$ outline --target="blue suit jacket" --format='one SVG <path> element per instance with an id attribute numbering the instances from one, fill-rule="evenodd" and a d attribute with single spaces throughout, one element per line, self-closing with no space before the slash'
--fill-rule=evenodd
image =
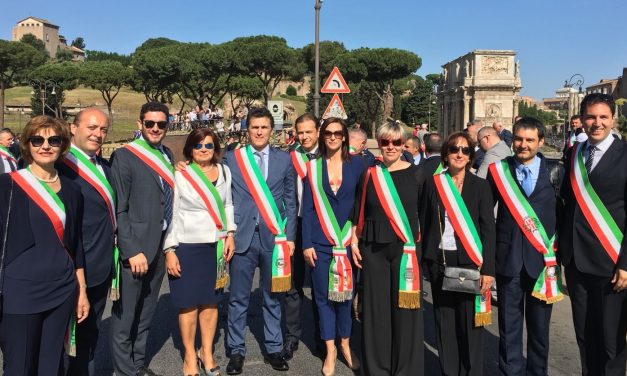
<path id="1" fill-rule="evenodd" d="M 259 210 L 245 182 L 241 171 L 235 158 L 234 151 L 228 151 L 224 159 L 232 174 L 232 193 L 234 209 L 234 218 L 237 228 L 235 235 L 236 253 L 242 253 L 247 251 L 251 244 L 257 221 L 259 222 L 259 231 L 262 247 L 267 250 L 272 250 L 274 246 L 274 237 L 260 215 Z M 296 241 L 297 211 L 295 179 L 295 174 L 289 154 L 281 150 L 271 147 L 268 156 L 268 175 L 266 181 L 282 218 L 287 218 L 285 233 L 288 241 Z"/>
<path id="2" fill-rule="evenodd" d="M 497 235 L 496 264 L 497 274 L 508 277 L 519 276 L 523 266 L 531 278 L 537 278 L 541 272 L 544 266 L 543 256 L 531 245 L 515 221 L 496 187 L 493 176 L 489 173 L 488 178 L 493 191 L 494 200 L 499 202 L 496 226 Z M 556 228 L 556 199 L 554 189 L 550 182 L 546 159 L 539 153 L 541 160 L 538 179 L 534 190 L 530 196 L 526 196 L 516 177 L 515 166 L 515 160 L 514 156 L 506 158 L 514 180 L 528 199 L 529 203 L 535 212 L 550 238 L 554 235 Z"/>
<path id="3" fill-rule="evenodd" d="M 328 177 L 327 163 L 322 163 L 322 182 L 324 190 L 341 229 L 352 213 L 358 186 L 360 183 L 360 178 L 367 167 L 362 157 L 358 156 L 354 156 L 348 161 L 343 163 L 342 170 L 342 183 L 336 195 L 331 189 Z M 333 246 L 326 237 L 324 233 L 315 209 L 311 187 L 309 182 L 309 178 L 306 178 L 303 187 L 302 234 L 302 248 L 305 249 L 313 247 L 320 251 L 315 245 L 322 245 L 328 247 Z"/>
<path id="4" fill-rule="evenodd" d="M 69 178 L 79 186 L 84 199 L 84 209 L 82 225 L 82 237 L 85 256 L 85 275 L 87 284 L 90 288 L 106 281 L 111 275 L 113 261 L 114 233 L 107 204 L 95 188 L 64 163 L 60 162 L 56 166 L 60 174 Z M 108 181 L 113 186 L 109 162 L 99 157 L 98 162 L 102 168 Z"/>

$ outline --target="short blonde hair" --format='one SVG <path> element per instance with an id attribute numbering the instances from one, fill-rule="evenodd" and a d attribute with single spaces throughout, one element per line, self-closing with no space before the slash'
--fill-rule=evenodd
<path id="1" fill-rule="evenodd" d="M 65 155 L 69 151 L 70 145 L 70 134 L 68 125 L 64 121 L 45 115 L 40 115 L 34 117 L 28 122 L 23 130 L 21 137 L 20 148 L 22 158 L 29 164 L 33 161 L 30 149 L 30 143 L 29 141 L 30 137 L 36 135 L 41 129 L 52 129 L 56 135 L 61 136 L 62 140 L 61 150 L 61 156 Z"/>
<path id="2" fill-rule="evenodd" d="M 400 123 L 393 122 L 389 122 L 382 125 L 377 131 L 377 140 L 385 139 L 389 139 L 393 140 L 400 139 L 405 142 L 406 136 L 405 132 Z"/>

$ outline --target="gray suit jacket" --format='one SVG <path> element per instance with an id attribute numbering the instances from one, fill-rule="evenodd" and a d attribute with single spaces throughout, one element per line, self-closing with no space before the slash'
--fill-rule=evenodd
<path id="1" fill-rule="evenodd" d="M 164 195 L 160 176 L 130 151 L 124 148 L 120 148 L 114 152 L 111 158 L 111 171 L 117 198 L 117 219 L 118 223 L 117 238 L 121 259 L 125 260 L 143 252 L 150 264 L 161 251 L 164 215 Z M 169 149 L 163 146 L 165 152 L 172 162 L 172 155 Z"/>
<path id="2" fill-rule="evenodd" d="M 486 151 L 484 158 L 476 174 L 479 177 L 486 179 L 488 172 L 488 168 L 491 163 L 500 161 L 512 155 L 511 149 L 507 145 L 504 141 L 500 141 L 490 149 Z"/>
<path id="3" fill-rule="evenodd" d="M 232 174 L 232 193 L 234 209 L 234 219 L 237 226 L 235 237 L 236 253 L 242 253 L 247 251 L 251 244 L 257 221 L 259 222 L 259 233 L 263 249 L 272 250 L 274 246 L 274 238 L 260 215 L 259 210 L 245 182 L 241 171 L 235 158 L 234 151 L 229 151 L 225 157 L 225 162 Z M 283 219 L 287 218 L 285 232 L 288 241 L 295 241 L 297 224 L 297 203 L 295 179 L 295 172 L 289 154 L 271 146 L 268 157 L 268 176 L 266 181 Z"/>

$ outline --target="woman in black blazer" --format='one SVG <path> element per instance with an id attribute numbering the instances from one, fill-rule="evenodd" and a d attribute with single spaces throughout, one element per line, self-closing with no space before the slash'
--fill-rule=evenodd
<path id="1" fill-rule="evenodd" d="M 483 326 L 490 323 L 490 289 L 494 279 L 495 269 L 495 231 L 494 206 L 490 188 L 486 181 L 468 172 L 474 153 L 474 146 L 469 136 L 463 133 L 455 133 L 448 136 L 442 151 L 442 162 L 447 169 L 427 179 L 421 219 L 423 226 L 423 259 L 431 280 L 440 365 L 443 375 L 483 375 Z M 466 207 L 482 247 L 481 256 L 477 256 L 459 236 L 465 237 L 470 231 L 458 231 L 455 226 L 456 220 L 447 210 L 443 200 L 444 195 L 438 192 L 461 192 L 461 198 Z M 448 266 L 480 269 L 481 295 L 442 290 L 444 265 L 444 260 Z"/>
<path id="2" fill-rule="evenodd" d="M 70 333 L 67 345 L 71 347 L 73 338 L 71 334 L 72 322 L 82 322 L 88 315 L 89 307 L 83 270 L 84 260 L 80 227 L 82 214 L 82 197 L 79 187 L 69 179 L 59 176 L 54 167 L 55 162 L 69 149 L 70 141 L 68 127 L 59 120 L 46 116 L 38 116 L 31 119 L 23 131 L 21 149 L 24 160 L 29 164 L 27 168 L 0 176 L 0 227 L 4 238 L 10 201 L 11 201 L 3 270 L 0 281 L 3 290 L 2 313 L 0 324 L 0 341 L 4 362 L 4 375 L 63 374 L 62 356 L 66 333 Z"/>

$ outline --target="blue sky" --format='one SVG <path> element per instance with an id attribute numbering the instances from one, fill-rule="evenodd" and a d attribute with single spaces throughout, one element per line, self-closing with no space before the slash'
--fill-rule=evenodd
<path id="1" fill-rule="evenodd" d="M 321 40 L 341 41 L 350 49 L 362 47 L 393 47 L 413 51 L 422 58 L 423 64 L 418 74 L 440 73 L 442 64 L 475 49 L 511 49 L 516 51 L 521 62 L 522 94 L 537 98 L 548 97 L 576 72 L 585 76 L 585 86 L 606 78 L 615 78 L 622 74 L 622 68 L 627 66 L 627 46 L 624 18 L 627 13 L 627 1 L 623 0 L 476 0 L 325 0 L 321 12 Z M 264 34 L 283 36 L 292 47 L 300 47 L 314 40 L 314 0 L 225 0 L 185 0 L 181 1 L 111 0 L 104 2 L 54 0 L 2 0 L 0 15 L 0 39 L 10 39 L 14 23 L 29 15 L 45 18 L 61 27 L 60 32 L 69 40 L 82 35 L 89 49 L 129 53 L 146 39 L 161 36 L 183 41 L 205 41 L 219 43 L 241 36 Z"/>

